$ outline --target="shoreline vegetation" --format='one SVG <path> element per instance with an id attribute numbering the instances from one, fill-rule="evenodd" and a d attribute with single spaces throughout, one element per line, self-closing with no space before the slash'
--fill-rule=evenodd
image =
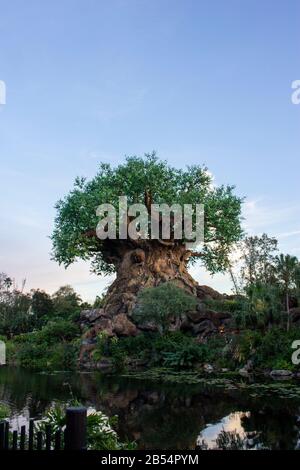
<path id="1" fill-rule="evenodd" d="M 279 375 L 285 378 L 300 377 L 300 367 L 291 361 L 293 352 L 292 343 L 300 338 L 300 328 L 296 324 L 288 332 L 283 325 L 273 325 L 265 329 L 239 328 L 233 326 L 226 331 L 217 332 L 201 341 L 189 331 L 185 332 L 180 330 L 159 332 L 142 332 L 136 336 L 120 337 L 108 335 L 106 331 L 99 332 L 91 354 L 92 360 L 83 366 L 78 361 L 82 342 L 79 311 L 74 318 L 54 318 L 49 320 L 38 329 L 13 335 L 9 338 L 2 336 L 7 348 L 7 363 L 38 371 L 90 369 L 99 370 L 103 373 L 114 374 L 142 374 L 145 369 L 150 373 L 152 368 L 156 375 L 159 370 L 169 371 L 171 375 L 186 377 L 186 374 L 227 375 L 242 377 Z M 233 300 L 223 302 L 229 303 L 232 309 Z"/>
<path id="2" fill-rule="evenodd" d="M 180 373 L 191 371 L 220 373 L 225 370 L 247 377 L 255 372 L 269 373 L 273 377 L 295 377 L 300 373 L 298 351 L 292 349 L 300 340 L 300 263 L 294 255 L 278 253 L 278 240 L 265 234 L 258 236 L 246 236 L 241 228 L 243 199 L 236 195 L 234 186 L 215 186 L 208 168 L 198 165 L 178 170 L 152 152 L 141 157 L 127 157 L 123 163 L 113 167 L 108 164 L 101 164 L 98 172 L 92 180 L 76 178 L 73 189 L 56 204 L 56 215 L 52 240 L 53 245 L 52 258 L 66 267 L 79 259 L 90 260 L 93 271 L 104 274 L 116 273 L 115 280 L 103 295 L 90 304 L 82 301 L 71 286 L 62 286 L 52 296 L 39 289 L 24 293 L 25 281 L 19 289 L 7 273 L 0 274 L 0 338 L 6 345 L 8 363 L 34 370 L 99 370 L 103 373 L 120 373 L 163 368 Z M 128 237 L 131 220 L 127 213 L 127 237 L 99 239 L 95 232 L 98 222 L 95 206 L 108 202 L 117 209 L 119 196 L 125 192 L 129 204 L 141 202 L 149 212 L 153 204 L 164 202 L 167 206 L 203 203 L 205 208 L 204 235 L 205 242 L 199 251 L 188 250 L 184 238 L 174 237 L 176 222 L 170 215 L 169 233 L 156 240 Z M 199 259 L 210 274 L 227 271 L 232 281 L 233 295 L 222 294 L 207 286 L 198 285 L 187 269 Z M 158 218 L 157 223 L 162 230 L 162 219 Z"/>
<path id="3" fill-rule="evenodd" d="M 234 377 L 269 376 L 273 378 L 296 378 L 300 376 L 299 357 L 292 344 L 300 340 L 300 273 L 298 260 L 291 256 L 276 255 L 277 241 L 265 235 L 261 237 L 247 237 L 241 247 L 242 256 L 239 270 L 235 275 L 235 285 L 238 290 L 234 295 L 223 295 L 205 286 L 198 286 L 198 298 L 170 281 L 155 287 L 146 288 L 138 294 L 136 304 L 129 315 L 117 315 L 112 319 L 108 318 L 104 308 L 106 296 L 96 298 L 93 304 L 84 303 L 70 286 L 64 286 L 51 296 L 44 291 L 36 290 L 26 293 L 16 287 L 11 278 L 4 273 L 0 274 L 0 339 L 6 343 L 7 364 L 39 371 L 89 369 L 111 374 L 143 374 L 143 370 L 156 375 L 159 370 L 170 371 L 167 375 L 185 378 L 202 374 L 230 374 Z M 123 319 L 112 329 L 113 319 L 118 317 Z"/>

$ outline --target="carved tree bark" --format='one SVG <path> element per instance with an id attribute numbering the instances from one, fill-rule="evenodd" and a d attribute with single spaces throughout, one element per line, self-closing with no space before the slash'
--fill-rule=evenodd
<path id="1" fill-rule="evenodd" d="M 140 290 L 146 287 L 151 287 L 158 286 L 161 282 L 173 281 L 180 287 L 196 295 L 197 293 L 196 288 L 198 284 L 187 271 L 187 262 L 191 254 L 183 244 L 176 244 L 172 242 L 160 240 L 144 240 L 136 241 L 134 245 L 133 241 L 121 243 L 118 239 L 118 246 L 113 256 L 106 258 L 115 264 L 116 270 L 116 279 L 109 288 L 106 296 L 104 308 L 107 313 L 111 316 L 121 313 L 130 314 L 135 304 L 137 295 Z"/>

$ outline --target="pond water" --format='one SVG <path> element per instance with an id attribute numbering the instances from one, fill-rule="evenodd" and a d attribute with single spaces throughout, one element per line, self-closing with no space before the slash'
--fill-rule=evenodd
<path id="1" fill-rule="evenodd" d="M 17 429 L 31 418 L 41 418 L 47 409 L 57 403 L 67 404 L 74 397 L 87 406 L 103 411 L 109 416 L 118 415 L 118 433 L 122 439 L 135 440 L 139 449 L 171 449 L 175 450 L 194 449 L 198 446 L 204 448 L 229 447 L 252 449 L 295 449 L 300 447 L 300 403 L 299 399 L 270 398 L 270 396 L 251 397 L 249 393 L 233 390 L 206 389 L 199 385 L 170 385 L 118 378 L 103 377 L 100 373 L 81 373 L 59 372 L 50 374 L 38 373 L 11 367 L 1 367 L 0 372 L 0 402 L 8 404 L 11 410 L 10 420 L 13 429 Z"/>

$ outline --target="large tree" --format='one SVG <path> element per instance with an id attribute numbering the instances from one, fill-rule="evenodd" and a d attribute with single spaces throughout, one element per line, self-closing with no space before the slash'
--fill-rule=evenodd
<path id="1" fill-rule="evenodd" d="M 269 237 L 265 232 L 261 237 L 257 236 L 249 236 L 244 239 L 241 244 L 241 250 L 242 254 L 241 259 L 242 263 L 241 272 L 241 276 L 244 287 L 248 288 L 259 283 L 268 284 L 274 282 L 274 271 L 275 253 L 277 250 L 278 241 L 273 237 Z"/>
<path id="2" fill-rule="evenodd" d="M 134 305 L 137 294 L 141 288 L 155 286 L 166 281 L 174 281 L 191 292 L 196 293 L 197 284 L 188 272 L 188 265 L 199 258 L 210 273 L 226 270 L 231 246 L 241 238 L 242 232 L 240 224 L 242 200 L 234 194 L 234 187 L 228 186 L 216 187 L 208 170 L 202 166 L 191 166 L 184 170 L 171 167 L 166 162 L 159 160 L 153 152 L 143 157 L 127 157 L 125 163 L 112 168 L 109 164 L 101 164 L 99 171 L 91 181 L 81 178 L 76 179 L 74 187 L 67 196 L 56 204 L 57 213 L 54 232 L 52 236 L 54 259 L 67 266 L 79 259 L 91 261 L 93 271 L 106 274 L 116 273 L 116 278 L 107 293 L 104 307 L 111 315 L 122 312 L 127 313 Z M 127 196 L 128 204 L 144 203 L 150 215 L 151 204 L 191 204 L 204 203 L 205 217 L 204 234 L 205 242 L 200 252 L 187 249 L 184 240 L 174 239 L 172 233 L 168 239 L 112 239 L 100 240 L 96 235 L 96 228 L 99 218 L 96 214 L 96 208 L 101 204 L 110 203 L 118 210 L 119 196 Z"/>

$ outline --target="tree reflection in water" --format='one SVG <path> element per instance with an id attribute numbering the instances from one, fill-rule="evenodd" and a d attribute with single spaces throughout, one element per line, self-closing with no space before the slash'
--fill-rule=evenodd
<path id="1" fill-rule="evenodd" d="M 140 449 L 194 449 L 199 446 L 203 448 L 246 448 L 293 449 L 297 447 L 300 434 L 298 415 L 300 415 L 299 404 L 290 400 L 263 398 L 253 400 L 244 393 L 239 394 L 235 391 L 218 391 L 206 390 L 199 386 L 165 385 L 114 378 L 103 377 L 98 373 L 65 373 L 41 374 L 9 367 L 0 368 L 0 401 L 7 403 L 11 409 L 11 418 L 14 427 L 21 424 L 30 417 L 40 418 L 47 409 L 57 402 L 67 405 L 71 400 L 71 394 L 84 404 L 103 411 L 108 415 L 118 415 L 118 431 L 122 439 L 136 440 Z"/>

